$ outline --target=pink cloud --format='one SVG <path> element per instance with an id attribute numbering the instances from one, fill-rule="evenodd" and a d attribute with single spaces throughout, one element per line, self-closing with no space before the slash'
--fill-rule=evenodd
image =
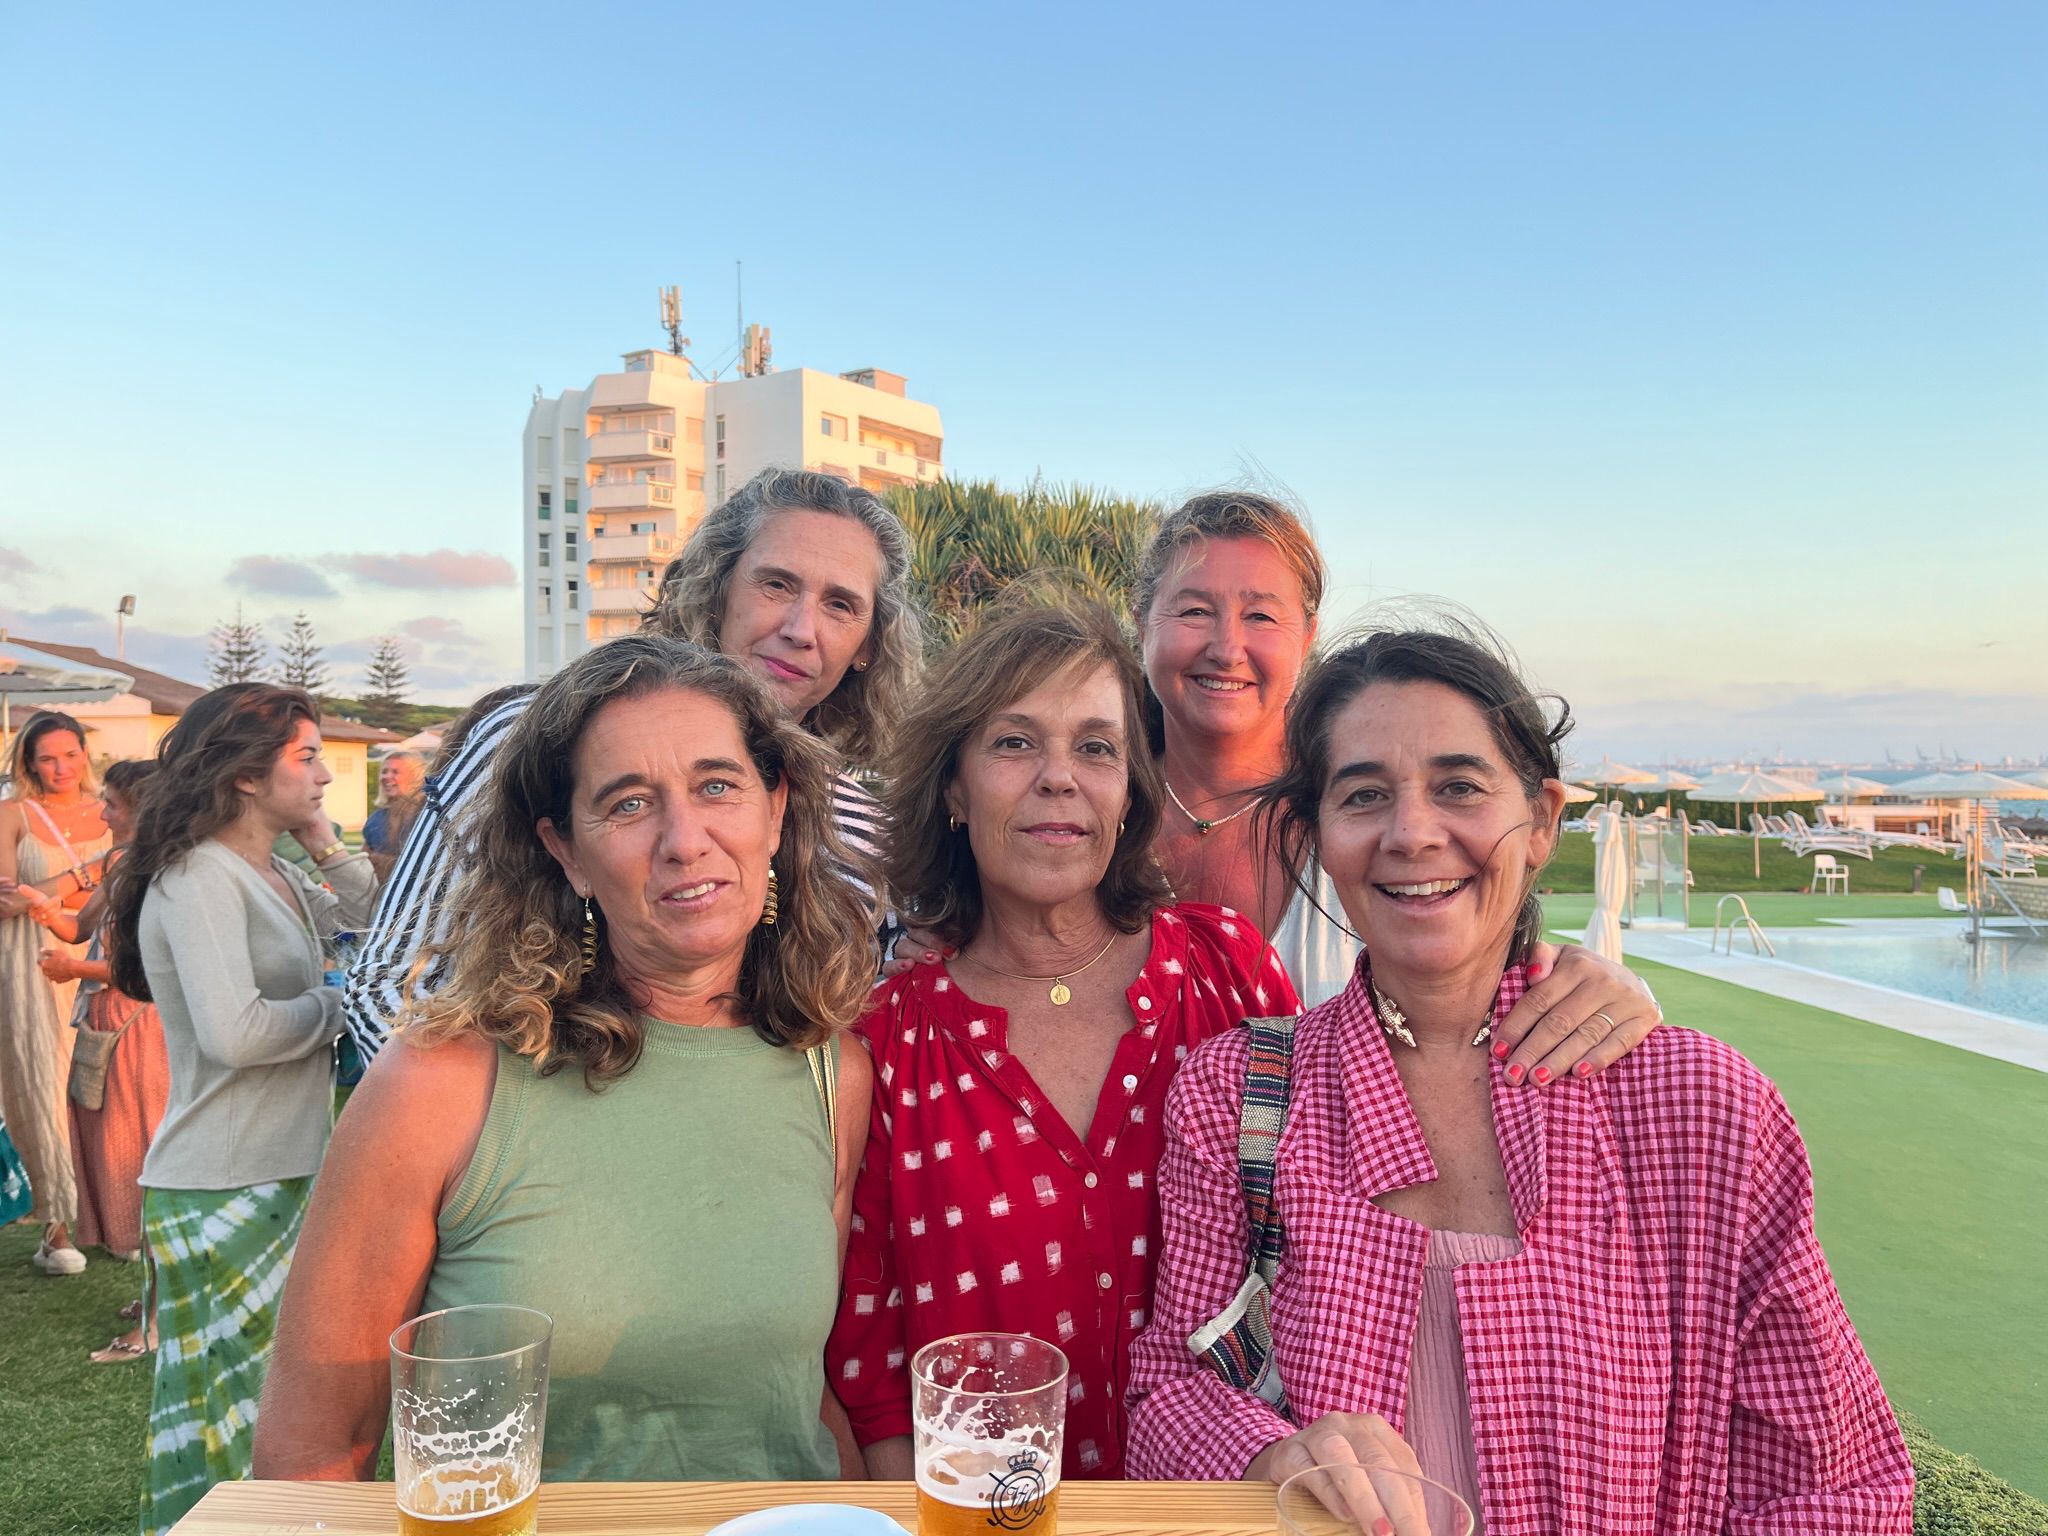
<path id="1" fill-rule="evenodd" d="M 512 564 L 501 556 L 480 552 L 464 553 L 444 548 L 422 554 L 402 553 L 386 554 L 364 553 L 329 555 L 321 562 L 330 569 L 343 572 L 368 585 L 407 590 L 441 590 L 510 587 L 517 582 Z"/>

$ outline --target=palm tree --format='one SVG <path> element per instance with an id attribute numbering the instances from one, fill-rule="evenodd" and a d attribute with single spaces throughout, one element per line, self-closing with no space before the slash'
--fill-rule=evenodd
<path id="1" fill-rule="evenodd" d="M 1113 497 L 1079 485 L 1050 486 L 1039 480 L 1014 493 L 988 480 L 967 482 L 944 481 L 892 488 L 888 500 L 912 538 L 912 591 L 928 617 L 927 650 L 935 653 L 955 641 L 976 611 L 1019 578 L 1060 575 L 1123 612 L 1128 612 L 1138 564 L 1161 515 L 1157 503 Z"/>

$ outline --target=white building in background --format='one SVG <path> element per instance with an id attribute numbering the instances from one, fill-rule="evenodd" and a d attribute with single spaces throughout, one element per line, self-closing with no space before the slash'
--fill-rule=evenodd
<path id="1" fill-rule="evenodd" d="M 937 407 L 907 398 L 903 377 L 871 368 L 834 376 L 803 368 L 709 382 L 694 377 L 683 357 L 647 349 L 625 355 L 623 371 L 599 375 L 585 388 L 535 400 L 523 433 L 523 552 L 526 677 L 542 679 L 599 640 L 637 628 L 665 566 L 709 508 L 766 466 L 803 467 L 832 473 L 872 490 L 941 479 L 943 431 Z"/>

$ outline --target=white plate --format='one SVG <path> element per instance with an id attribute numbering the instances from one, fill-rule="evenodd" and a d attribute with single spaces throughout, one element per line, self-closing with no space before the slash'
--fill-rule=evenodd
<path id="1" fill-rule="evenodd" d="M 855 1506 L 819 1503 L 783 1506 L 754 1512 L 716 1526 L 707 1536 L 905 1536 L 904 1528 L 891 1518 L 877 1512 Z"/>

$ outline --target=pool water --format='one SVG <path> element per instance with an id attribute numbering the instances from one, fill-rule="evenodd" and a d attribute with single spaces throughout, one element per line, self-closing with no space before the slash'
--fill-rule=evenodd
<path id="1" fill-rule="evenodd" d="M 1966 924 L 1927 920 L 1909 925 L 1885 923 L 1883 932 L 1820 929 L 1770 930 L 1768 935 L 1780 961 L 1825 973 L 2048 1027 L 2048 942 L 1992 937 L 1974 945 L 1965 940 Z"/>

